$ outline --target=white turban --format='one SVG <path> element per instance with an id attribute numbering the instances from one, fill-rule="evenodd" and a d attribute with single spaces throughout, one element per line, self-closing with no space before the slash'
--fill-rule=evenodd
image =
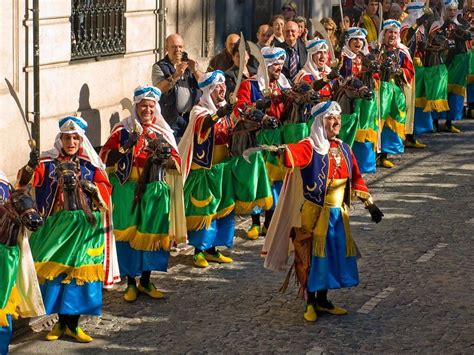
<path id="1" fill-rule="evenodd" d="M 399 34 L 401 27 L 401 25 L 399 21 L 391 19 L 383 21 L 382 28 L 379 35 L 379 43 L 382 44 L 384 39 L 385 31 L 389 29 L 396 30 Z M 401 42 L 400 41 L 400 36 L 398 33 L 397 44 L 398 46 Z"/>
<path id="2" fill-rule="evenodd" d="M 267 70 L 268 67 L 277 63 L 283 65 L 285 61 L 286 57 L 286 52 L 283 48 L 275 47 L 263 47 L 261 50 L 262 55 L 265 62 L 266 68 L 258 67 L 257 75 L 256 75 L 260 90 L 263 91 L 265 88 L 265 83 L 263 74 L 263 70 Z M 278 82 L 280 88 L 290 88 L 291 85 L 286 77 L 281 72 Z"/>
<path id="3" fill-rule="evenodd" d="M 217 109 L 211 97 L 212 92 L 214 91 L 217 85 L 225 83 L 225 77 L 224 73 L 220 70 L 215 70 L 217 71 L 208 72 L 204 74 L 200 79 L 198 83 L 199 88 L 202 90 L 203 94 L 200 99 L 199 104 L 209 110 L 211 114 L 216 113 Z M 224 101 L 220 103 L 219 102 L 219 106 L 223 106 L 227 103 Z"/>
<path id="4" fill-rule="evenodd" d="M 330 147 L 330 143 L 327 137 L 326 131 L 324 125 L 324 118 L 334 115 L 340 115 L 342 111 L 340 106 L 337 102 L 333 101 L 327 101 L 318 104 L 312 108 L 311 112 L 311 116 L 314 120 L 311 126 L 310 138 L 313 142 L 316 151 L 320 154 L 324 155 L 328 153 Z"/>
<path id="5" fill-rule="evenodd" d="M 423 2 L 411 2 L 413 3 L 408 3 L 405 10 L 408 14 L 408 16 L 404 19 L 401 27 L 403 28 L 410 27 L 415 24 L 416 20 L 423 16 L 424 12 L 425 3 Z"/>
<path id="6" fill-rule="evenodd" d="M 356 55 L 352 51 L 349 46 L 349 44 L 350 40 L 355 39 L 360 39 L 363 41 L 364 45 L 361 51 L 365 56 L 369 53 L 367 39 L 366 41 L 367 32 L 364 28 L 356 27 L 351 27 L 346 31 L 346 35 L 345 44 L 343 48 L 343 51 L 346 56 L 352 59 L 354 59 Z"/>
<path id="7" fill-rule="evenodd" d="M 445 7 L 446 8 L 454 8 L 458 9 L 458 1 L 456 0 L 446 0 L 444 1 Z"/>
<path id="8" fill-rule="evenodd" d="M 304 70 L 309 73 L 313 76 L 314 80 L 319 80 L 325 74 L 330 73 L 330 68 L 325 64 L 322 73 L 318 68 L 312 57 L 314 53 L 322 51 L 328 51 L 329 47 L 327 41 L 323 39 L 315 39 L 311 40 L 306 43 L 306 49 L 308 54 L 306 62 L 304 66 Z"/>
<path id="9" fill-rule="evenodd" d="M 41 157 L 53 159 L 57 158 L 62 153 L 62 147 L 61 134 L 78 134 L 82 139 L 81 148 L 82 146 L 82 154 L 79 156 L 88 159 L 96 168 L 105 169 L 105 166 L 93 147 L 86 135 L 86 131 L 88 127 L 87 122 L 83 118 L 74 116 L 66 116 L 58 121 L 60 132 L 56 136 L 54 146 L 54 148 L 42 153 Z"/>

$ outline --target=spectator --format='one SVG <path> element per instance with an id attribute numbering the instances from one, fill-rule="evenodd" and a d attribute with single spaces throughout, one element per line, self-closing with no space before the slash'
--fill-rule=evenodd
<path id="1" fill-rule="evenodd" d="M 284 43 L 284 39 L 283 30 L 285 23 L 284 17 L 281 15 L 277 15 L 273 18 L 272 23 L 272 25 L 274 38 L 272 44 L 272 45 L 276 46 L 279 44 Z"/>
<path id="2" fill-rule="evenodd" d="M 198 62 L 189 58 L 184 50 L 184 42 L 182 37 L 178 34 L 173 34 L 167 37 L 165 47 L 167 53 L 165 57 L 153 65 L 152 72 L 152 84 L 163 92 L 159 102 L 162 115 L 173 130 L 177 141 L 181 138 L 185 130 L 189 120 L 189 114 L 192 108 L 198 101 L 200 94 L 198 87 L 197 81 L 202 74 L 198 69 Z"/>
<path id="3" fill-rule="evenodd" d="M 230 33 L 226 38 L 225 47 L 222 52 L 216 55 L 210 60 L 209 65 L 207 69 L 208 72 L 212 71 L 217 70 L 225 71 L 230 68 L 233 64 L 231 52 L 234 45 L 240 38 L 240 36 L 234 33 Z"/>
<path id="4" fill-rule="evenodd" d="M 323 26 L 325 29 L 327 33 L 335 54 L 337 59 L 339 55 L 341 48 L 338 38 L 337 31 L 337 26 L 335 22 L 330 18 L 323 18 L 320 22 Z M 321 34 L 318 33 L 318 32 L 314 32 L 314 37 L 322 38 Z M 328 58 L 332 60 L 336 58 Z"/>
<path id="5" fill-rule="evenodd" d="M 383 19 L 384 20 L 386 20 L 390 18 L 389 15 L 390 9 L 392 4 L 392 0 L 382 0 Z"/>
<path id="6" fill-rule="evenodd" d="M 257 36 L 257 45 L 260 49 L 267 46 L 270 46 L 273 39 L 273 30 L 271 26 L 267 24 L 263 24 L 259 26 L 256 36 Z"/>
<path id="7" fill-rule="evenodd" d="M 403 20 L 401 20 L 403 12 L 403 11 L 398 3 L 393 3 L 391 6 L 389 13 L 389 19 L 393 19 L 401 22 Z"/>
<path id="8" fill-rule="evenodd" d="M 297 16 L 295 19 L 295 21 L 297 24 L 299 28 L 299 37 L 303 43 L 306 43 L 308 40 L 308 33 L 307 22 L 306 18 L 305 18 L 301 16 Z"/>
<path id="9" fill-rule="evenodd" d="M 354 19 L 356 24 L 359 23 L 360 18 L 364 12 L 366 8 L 365 1 L 363 0 L 355 0 L 355 4 L 353 8 L 352 9 L 354 12 Z M 355 24 L 351 24 L 351 26 L 353 25 Z"/>
<path id="10" fill-rule="evenodd" d="M 282 11 L 282 15 L 284 18 L 284 22 L 293 21 L 296 16 L 297 10 L 297 4 L 293 1 L 286 1 L 282 6 L 281 11 Z"/>
<path id="11" fill-rule="evenodd" d="M 225 72 L 225 82 L 227 90 L 226 93 L 226 101 L 231 102 L 230 98 L 230 94 L 234 92 L 237 82 L 240 63 L 240 58 L 239 47 L 240 41 L 237 41 L 232 49 L 233 66 Z M 247 43 L 246 45 L 245 58 L 245 68 L 244 68 L 242 80 L 248 79 L 249 78 L 257 73 L 257 68 L 250 65 L 250 57 L 250 49 Z"/>
<path id="12" fill-rule="evenodd" d="M 378 34 L 380 26 L 380 22 L 381 20 L 378 15 L 378 8 L 380 4 L 377 0 L 369 0 L 367 7 L 365 11 L 362 15 L 359 21 L 360 27 L 364 28 L 367 32 L 367 36 L 366 38 L 369 44 L 373 44 L 378 41 Z"/>
<path id="13" fill-rule="evenodd" d="M 286 56 L 282 72 L 292 83 L 296 75 L 303 67 L 306 62 L 307 56 L 305 45 L 300 41 L 298 37 L 299 29 L 297 23 L 292 21 L 290 21 L 285 24 L 284 28 L 284 32 L 285 42 L 279 46 L 283 48 L 286 52 Z"/>

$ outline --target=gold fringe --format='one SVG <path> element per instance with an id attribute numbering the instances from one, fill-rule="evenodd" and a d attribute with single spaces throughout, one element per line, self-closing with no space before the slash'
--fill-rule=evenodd
<path id="1" fill-rule="evenodd" d="M 440 112 L 449 111 L 449 108 L 448 101 L 443 99 L 438 99 L 436 100 L 431 100 L 427 101 L 426 105 L 423 111 L 425 112 L 429 112 L 433 111 Z"/>
<path id="2" fill-rule="evenodd" d="M 461 96 L 466 97 L 466 90 L 465 86 L 463 86 L 455 84 L 448 84 L 448 93 L 452 93 Z"/>
<path id="3" fill-rule="evenodd" d="M 235 203 L 230 206 L 223 209 L 215 214 L 215 219 L 218 219 L 223 218 L 227 216 L 233 211 L 235 207 Z"/>
<path id="4" fill-rule="evenodd" d="M 213 219 L 214 215 L 210 215 L 206 216 L 187 216 L 186 219 L 187 230 L 190 231 L 198 231 L 204 229 L 208 229 Z"/>
<path id="5" fill-rule="evenodd" d="M 101 264 L 84 265 L 79 267 L 74 267 L 50 261 L 45 262 L 35 262 L 35 267 L 40 284 L 42 284 L 47 280 L 52 280 L 62 274 L 67 274 L 66 278 L 61 282 L 68 285 L 73 280 L 75 280 L 77 285 L 82 285 L 86 283 L 98 281 L 103 281 L 104 277 L 104 272 L 103 265 Z"/>
<path id="6" fill-rule="evenodd" d="M 169 235 L 165 234 L 143 233 L 138 231 L 136 226 L 132 226 L 124 230 L 115 230 L 114 232 L 117 241 L 129 242 L 130 246 L 131 247 L 136 250 L 149 251 L 163 250 L 170 251 L 170 239 Z"/>
<path id="7" fill-rule="evenodd" d="M 8 322 L 7 315 L 12 315 L 13 319 L 17 319 L 19 315 L 18 312 L 18 306 L 21 302 L 20 296 L 16 286 L 13 286 L 11 293 L 6 305 L 3 309 L 0 309 L 0 327 L 5 327 L 9 326 Z"/>
<path id="8" fill-rule="evenodd" d="M 393 118 L 389 117 L 387 117 L 387 119 L 383 122 L 382 127 L 386 127 L 390 129 L 394 132 L 400 137 L 404 140 L 405 140 L 405 124 L 397 122 Z"/>
<path id="9" fill-rule="evenodd" d="M 418 97 L 420 98 L 415 98 L 415 107 L 422 108 L 426 107 L 427 101 L 426 97 Z"/>
<path id="10" fill-rule="evenodd" d="M 372 129 L 368 128 L 370 129 L 361 129 L 357 130 L 355 138 L 355 141 L 361 143 L 370 142 L 376 145 L 378 137 L 377 132 Z"/>
<path id="11" fill-rule="evenodd" d="M 349 212 L 347 206 L 345 206 L 345 205 L 341 207 L 341 211 L 344 225 L 346 244 L 346 257 L 350 257 L 357 256 L 357 248 L 352 236 L 350 228 L 349 219 Z"/>
<path id="12" fill-rule="evenodd" d="M 254 208 L 258 206 L 259 207 L 263 210 L 270 210 L 273 204 L 273 198 L 272 196 L 268 196 L 266 197 L 249 202 L 241 201 L 236 201 L 235 206 L 235 213 L 241 215 L 250 214 L 253 210 Z"/>

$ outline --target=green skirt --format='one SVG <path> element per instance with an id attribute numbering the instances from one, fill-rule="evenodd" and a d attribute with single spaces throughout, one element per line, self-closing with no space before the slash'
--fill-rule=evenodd
<path id="1" fill-rule="evenodd" d="M 359 127 L 356 133 L 354 141 L 362 143 L 369 142 L 373 143 L 375 148 L 377 143 L 378 119 L 377 102 L 378 98 L 378 94 L 377 92 L 372 100 L 368 100 L 360 99 L 356 100 L 356 104 L 359 100 Z"/>
<path id="2" fill-rule="evenodd" d="M 390 128 L 400 136 L 404 136 L 404 127 L 406 120 L 406 100 L 402 89 L 396 85 L 393 81 L 388 82 L 382 81 L 380 93 L 381 97 L 381 117 L 384 122 L 384 126 Z"/>
<path id="3" fill-rule="evenodd" d="M 261 152 L 257 152 L 249 156 L 250 163 L 246 161 L 243 157 L 233 157 L 230 164 L 232 172 L 232 182 L 235 194 L 235 214 L 250 214 L 256 210 L 270 210 L 273 204 L 273 200 L 270 183 L 267 172 L 264 160 Z"/>
<path id="4" fill-rule="evenodd" d="M 5 308 L 9 299 L 14 285 L 15 285 L 18 271 L 20 252 L 19 246 L 8 246 L 1 244 L 0 245 L 0 309 Z"/>
<path id="5" fill-rule="evenodd" d="M 231 160 L 225 160 L 223 162 L 213 165 L 211 169 L 197 169 L 191 171 L 186 181 L 184 188 L 184 198 L 187 223 L 187 227 L 189 231 L 195 231 L 209 228 L 212 220 L 224 217 L 233 211 L 235 202 L 233 194 L 233 187 L 231 184 L 231 170 L 229 166 Z"/>
<path id="6" fill-rule="evenodd" d="M 269 152 L 262 152 L 266 167 L 268 176 L 271 182 L 272 183 L 276 181 L 282 181 L 284 178 L 284 172 L 280 165 L 277 157 Z M 279 128 L 271 130 L 261 130 L 257 135 L 257 143 L 265 145 L 279 145 L 283 143 L 282 130 L 281 126 Z"/>
<path id="7" fill-rule="evenodd" d="M 425 80 L 425 70 L 426 68 L 422 66 L 415 66 L 415 106 L 424 109 L 426 105 L 426 101 Z"/>
<path id="8" fill-rule="evenodd" d="M 103 281 L 103 269 L 105 234 L 101 213 L 93 211 L 95 226 L 90 225 L 83 210 L 55 212 L 48 217 L 41 229 L 31 235 L 30 244 L 37 274 L 41 284 L 46 280 L 52 280 L 62 274 L 67 274 L 62 283 L 69 283 L 74 279 L 78 285 L 88 282 Z"/>
<path id="9" fill-rule="evenodd" d="M 133 249 L 147 251 L 166 250 L 170 250 L 169 225 L 170 199 L 170 189 L 168 184 L 163 181 L 157 181 L 146 184 L 145 190 L 139 204 L 133 209 L 133 201 L 135 194 L 137 183 L 133 181 L 127 181 L 125 184 L 121 185 L 115 174 L 110 174 L 109 178 L 113 187 L 112 193 L 113 211 L 114 233 L 117 241 L 128 242 Z"/>
<path id="10" fill-rule="evenodd" d="M 424 108 L 424 112 L 432 112 L 430 111 L 443 112 L 449 110 L 448 101 L 448 70 L 444 64 L 434 66 L 425 68 L 424 71 L 424 84 L 426 95 L 426 104 Z"/>
<path id="11" fill-rule="evenodd" d="M 296 143 L 309 136 L 309 127 L 306 122 L 302 123 L 297 123 L 287 124 L 282 127 L 281 126 L 282 138 L 283 143 L 287 144 Z"/>
<path id="12" fill-rule="evenodd" d="M 360 127 L 360 105 L 362 100 L 358 99 L 359 100 L 354 100 L 354 110 L 351 114 L 343 113 L 341 115 L 341 128 L 338 136 L 341 140 L 347 144 L 352 147 L 356 136 L 356 134 Z"/>
<path id="13" fill-rule="evenodd" d="M 465 88 L 467 83 L 467 76 L 469 72 L 469 68 L 470 60 L 468 53 L 460 53 L 455 55 L 453 59 L 447 67 L 448 69 L 448 93 L 452 93 L 461 96 L 466 96 Z"/>

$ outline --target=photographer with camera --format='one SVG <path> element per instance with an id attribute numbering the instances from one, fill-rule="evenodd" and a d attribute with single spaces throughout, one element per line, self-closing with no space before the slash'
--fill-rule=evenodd
<path id="1" fill-rule="evenodd" d="M 178 34 L 172 34 L 166 38 L 166 56 L 162 59 L 154 64 L 152 68 L 152 84 L 162 91 L 162 96 L 160 101 L 161 113 L 174 132 L 175 137 L 178 143 L 186 129 L 189 119 L 189 114 L 193 106 L 198 102 L 200 95 L 197 82 L 202 74 L 199 70 L 197 61 L 190 58 L 184 50 L 184 39 Z"/>

